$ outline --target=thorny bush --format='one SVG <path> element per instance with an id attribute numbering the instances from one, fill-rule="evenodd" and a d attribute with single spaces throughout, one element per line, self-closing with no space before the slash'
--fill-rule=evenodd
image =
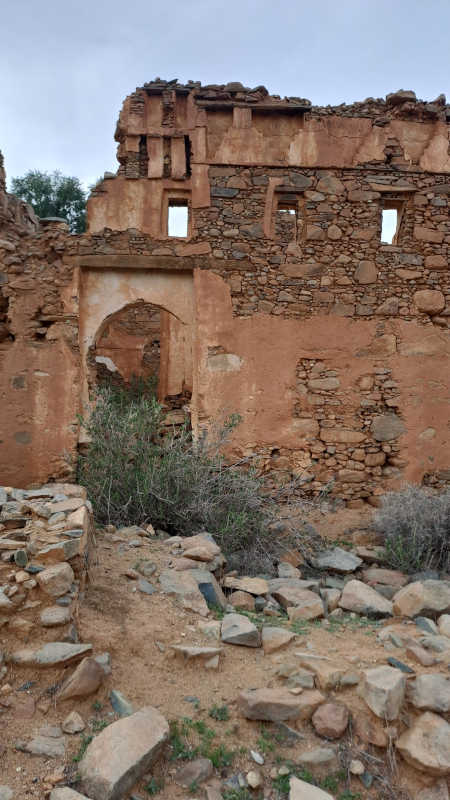
<path id="1" fill-rule="evenodd" d="M 376 530 L 383 534 L 388 559 L 391 566 L 409 573 L 433 568 L 447 573 L 450 569 L 450 489 L 438 494 L 418 486 L 408 485 L 402 491 L 386 493 L 381 500 L 381 506 L 375 514 L 374 523 Z"/>
<path id="2" fill-rule="evenodd" d="M 229 566 L 245 568 L 248 572 L 271 571 L 281 546 L 280 539 L 267 529 L 274 515 L 266 493 L 261 492 L 261 480 L 251 471 L 227 465 L 220 451 L 238 421 L 235 416 L 227 420 L 220 429 L 194 440 L 188 425 L 169 431 L 163 426 L 164 408 L 144 385 L 135 385 L 130 389 L 101 385 L 90 419 L 81 421 L 87 432 L 90 442 L 87 452 L 79 458 L 78 481 L 86 487 L 98 523 L 122 526 L 147 522 L 172 534 L 186 536 L 204 530 L 212 534 L 226 556 Z"/>

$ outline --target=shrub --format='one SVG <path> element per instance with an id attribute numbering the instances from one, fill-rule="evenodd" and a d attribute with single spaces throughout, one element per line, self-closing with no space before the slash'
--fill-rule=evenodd
<path id="1" fill-rule="evenodd" d="M 87 452 L 79 458 L 78 481 L 87 488 L 97 521 L 102 524 L 129 525 L 150 522 L 174 535 L 190 535 L 203 529 L 212 534 L 227 557 L 230 566 L 244 566 L 249 571 L 272 569 L 278 540 L 267 530 L 268 519 L 267 501 L 260 492 L 261 482 L 253 473 L 227 465 L 221 454 L 221 448 L 238 420 L 229 418 L 220 429 L 198 441 L 194 441 L 188 426 L 169 432 L 162 425 L 164 410 L 151 391 L 141 384 L 129 391 L 121 387 L 101 386 L 90 420 L 82 420 L 90 440 Z"/>
<path id="2" fill-rule="evenodd" d="M 381 506 L 376 512 L 374 518 L 374 526 L 384 537 L 387 558 L 391 566 L 406 572 L 413 572 L 428 569 L 434 569 L 446 572 L 450 571 L 450 489 L 436 495 L 421 487 L 408 485 L 402 491 L 386 493 L 381 500 Z"/>

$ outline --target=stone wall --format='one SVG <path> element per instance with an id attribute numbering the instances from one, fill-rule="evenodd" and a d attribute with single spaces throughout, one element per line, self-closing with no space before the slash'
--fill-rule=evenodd
<path id="1" fill-rule="evenodd" d="M 119 171 L 96 186 L 88 205 L 88 234 L 73 237 L 54 222 L 18 242 L 8 237 L 14 262 L 0 249 L 12 339 L 1 345 L 5 369 L 4 397 L 16 391 L 18 401 L 6 416 L 9 480 L 24 469 L 28 480 L 55 478 L 67 468 L 62 452 L 74 455 L 78 433 L 75 414 L 86 407 L 88 388 L 86 354 L 105 318 L 121 309 L 127 315 L 126 334 L 134 336 L 130 309 L 145 301 L 161 309 L 161 320 L 169 320 L 160 356 L 161 396 L 192 391 L 191 412 L 195 431 L 235 411 L 243 417 L 230 445 L 233 456 L 250 458 L 258 468 L 281 482 L 295 476 L 314 494 L 329 488 L 353 506 L 369 501 L 404 479 L 441 486 L 449 479 L 448 382 L 450 299 L 450 224 L 448 208 L 450 194 L 449 109 L 442 95 L 430 104 L 405 91 L 350 106 L 319 108 L 304 99 L 270 97 L 263 87 L 181 85 L 155 81 L 139 89 L 125 101 L 117 128 Z M 187 206 L 188 236 L 169 237 L 167 215 L 172 204 Z M 381 242 L 382 214 L 387 208 L 397 211 L 398 226 L 392 245 Z M 136 321 L 136 337 L 144 335 L 145 322 Z M 121 347 L 117 328 L 113 346 Z"/>

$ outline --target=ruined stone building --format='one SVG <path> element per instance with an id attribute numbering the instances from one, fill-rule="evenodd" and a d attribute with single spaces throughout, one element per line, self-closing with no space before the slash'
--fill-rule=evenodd
<path id="1" fill-rule="evenodd" d="M 189 405 L 194 431 L 233 412 L 243 417 L 231 440 L 233 457 L 248 456 L 261 471 L 272 471 L 277 481 L 296 476 L 315 494 L 328 487 L 355 507 L 405 480 L 442 485 L 449 479 L 450 161 L 449 138 L 450 109 L 442 95 L 433 102 L 418 101 L 411 91 L 346 106 L 314 107 L 307 99 L 271 97 L 263 87 L 185 85 L 157 80 L 140 87 L 125 100 L 116 129 L 119 169 L 97 185 L 88 202 L 88 233 L 82 236 L 69 235 L 64 223 L 38 219 L 0 186 L 0 260 L 1 484 L 22 485 L 67 475 L 74 461 L 80 433 L 77 415 L 85 409 L 102 369 L 129 379 L 132 373 L 157 376 L 159 396 L 172 408 Z"/>

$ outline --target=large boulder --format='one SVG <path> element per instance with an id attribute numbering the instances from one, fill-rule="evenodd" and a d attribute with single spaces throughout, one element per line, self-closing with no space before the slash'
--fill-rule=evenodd
<path id="1" fill-rule="evenodd" d="M 136 783 L 154 764 L 169 736 L 169 727 L 167 721 L 155 708 L 148 706 L 129 716 L 112 723 L 92 740 L 79 766 L 79 770 L 83 789 L 93 800 L 122 800 Z"/>
<path id="2" fill-rule="evenodd" d="M 412 682 L 408 684 L 407 696 L 409 700 L 414 707 L 423 711 L 432 711 L 442 713 L 446 713 L 450 711 L 450 678 L 443 675 L 430 673 L 420 675 Z"/>
<path id="3" fill-rule="evenodd" d="M 415 721 L 413 725 L 404 732 L 396 742 L 396 746 L 405 760 L 417 769 L 436 776 L 446 776 L 450 774 L 450 726 L 442 717 L 430 712 L 425 712 Z"/>
<path id="4" fill-rule="evenodd" d="M 450 612 L 450 582 L 437 580 L 426 580 L 411 583 L 398 591 L 393 598 L 393 604 L 394 614 L 401 616 L 414 617 L 418 615 L 431 616 Z"/>
<path id="5" fill-rule="evenodd" d="M 383 666 L 370 669 L 365 671 L 360 685 L 360 693 L 362 697 L 371 710 L 380 718 L 390 720 L 395 720 L 398 716 L 405 696 L 406 678 L 399 670 L 389 666 Z"/>
<path id="6" fill-rule="evenodd" d="M 392 603 L 382 595 L 371 587 L 359 580 L 350 580 L 345 586 L 339 603 L 339 607 L 346 610 L 372 617 L 392 616 L 393 610 Z"/>

